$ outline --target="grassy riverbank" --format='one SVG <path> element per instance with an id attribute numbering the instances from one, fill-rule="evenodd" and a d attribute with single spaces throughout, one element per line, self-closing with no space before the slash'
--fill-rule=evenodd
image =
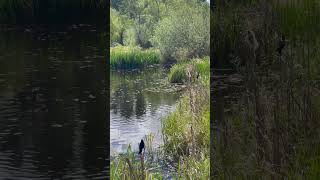
<path id="1" fill-rule="evenodd" d="M 162 63 L 170 64 L 177 63 L 173 66 L 168 74 L 169 82 L 176 83 L 184 83 L 185 93 L 181 99 L 177 102 L 175 111 L 170 114 L 162 120 L 162 133 L 164 142 L 163 146 L 156 150 L 147 151 L 145 160 L 141 163 L 138 157 L 130 150 L 125 154 L 120 155 L 111 161 L 111 179 L 153 179 L 166 179 L 170 177 L 181 179 L 209 179 L 209 169 L 210 165 L 209 156 L 209 130 L 210 126 L 209 109 L 209 71 L 209 59 L 203 61 L 195 58 L 208 56 L 210 51 L 209 45 L 210 33 L 210 9 L 208 1 L 183 1 L 179 0 L 165 1 L 146 1 L 142 0 L 132 1 L 125 1 L 111 0 L 110 45 L 119 44 L 124 45 L 119 47 L 112 48 L 110 54 L 110 66 L 114 69 L 130 69 L 141 68 L 150 65 Z M 123 46 L 129 46 L 131 47 L 138 46 L 148 50 L 124 47 Z"/>
<path id="2" fill-rule="evenodd" d="M 153 65 L 161 63 L 160 62 L 160 58 L 159 51 L 155 49 L 148 49 L 144 50 L 140 48 L 136 47 L 135 47 L 116 46 L 118 47 L 114 47 L 110 48 L 110 67 L 113 69 L 132 69 L 144 67 L 149 65 Z"/>
<path id="3" fill-rule="evenodd" d="M 191 84 L 186 81 L 183 81 L 187 86 L 185 93 L 181 99 L 177 102 L 175 110 L 162 120 L 162 132 L 164 143 L 159 149 L 152 149 L 152 137 L 148 136 L 145 141 L 147 145 L 145 158 L 143 163 L 137 154 L 132 152 L 130 145 L 126 154 L 117 155 L 111 162 L 111 179 L 142 179 L 143 176 L 146 179 L 158 179 L 170 177 L 185 179 L 195 178 L 196 179 L 209 179 L 210 165 L 209 157 L 210 137 L 210 105 L 209 77 L 209 59 L 207 58 L 204 60 L 199 60 L 184 62 L 184 70 L 180 70 L 187 75 L 188 67 L 194 67 L 195 70 L 191 76 L 196 76 L 198 72 L 200 78 L 195 79 Z M 174 67 L 170 70 L 174 72 Z"/>

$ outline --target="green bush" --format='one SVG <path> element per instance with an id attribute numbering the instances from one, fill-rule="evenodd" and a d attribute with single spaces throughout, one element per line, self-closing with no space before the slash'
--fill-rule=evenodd
<path id="1" fill-rule="evenodd" d="M 163 59 L 168 60 L 172 59 L 179 58 L 179 54 L 183 54 L 181 58 L 190 58 L 201 57 L 205 55 L 209 55 L 209 49 L 210 45 L 209 41 L 210 37 L 210 24 L 209 5 L 206 3 L 201 3 L 198 1 L 190 1 L 187 3 L 184 1 L 178 1 L 172 4 L 169 11 L 168 16 L 164 18 L 160 21 L 155 29 L 155 33 L 153 39 L 152 38 L 153 43 L 160 51 Z"/>
<path id="2" fill-rule="evenodd" d="M 195 67 L 196 71 L 199 75 L 199 76 L 204 83 L 209 84 L 210 82 L 210 62 L 209 57 L 206 57 L 202 59 L 195 59 L 187 61 L 181 61 L 180 63 L 176 64 L 173 66 L 171 68 L 168 75 L 168 78 L 171 83 L 186 83 L 188 80 L 186 69 L 189 65 L 191 65 Z"/>

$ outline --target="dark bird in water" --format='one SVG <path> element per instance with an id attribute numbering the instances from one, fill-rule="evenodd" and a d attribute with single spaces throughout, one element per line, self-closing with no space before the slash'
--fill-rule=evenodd
<path id="1" fill-rule="evenodd" d="M 285 36 L 283 35 L 282 34 L 281 39 L 279 42 L 278 49 L 277 47 L 277 51 L 281 57 L 282 54 L 282 51 L 285 46 Z"/>
<path id="2" fill-rule="evenodd" d="M 143 140 L 141 138 L 141 142 L 139 144 L 139 154 L 141 154 L 143 149 L 145 148 L 145 145 Z"/>

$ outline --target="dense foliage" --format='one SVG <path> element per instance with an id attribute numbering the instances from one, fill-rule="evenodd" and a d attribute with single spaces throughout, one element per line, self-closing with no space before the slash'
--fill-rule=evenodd
<path id="1" fill-rule="evenodd" d="M 174 63 L 169 72 L 168 77 L 169 82 L 174 83 L 182 83 L 185 91 L 183 96 L 177 103 L 177 109 L 162 120 L 162 130 L 164 145 L 156 152 L 148 150 L 148 157 L 155 157 L 162 161 L 152 165 L 153 159 L 151 159 L 137 161 L 137 156 L 129 150 L 129 151 L 116 157 L 112 160 L 111 167 L 111 178 L 121 179 L 122 178 L 137 179 L 141 178 L 152 179 L 166 179 L 167 175 L 179 179 L 209 179 L 209 175 L 210 163 L 209 159 L 210 119 L 209 93 L 210 67 L 209 52 L 210 26 L 209 3 L 203 0 L 112 0 L 111 3 L 111 53 L 110 63 L 112 68 L 117 69 L 131 69 L 159 63 L 160 58 L 163 62 L 173 61 Z M 166 164 L 170 164 L 171 167 L 167 170 Z"/>
<path id="2" fill-rule="evenodd" d="M 319 145 L 320 134 L 319 127 L 319 108 L 320 100 L 318 79 L 320 66 L 319 53 L 319 11 L 320 5 L 318 0 L 308 0 L 302 1 L 290 0 L 286 1 L 278 0 L 271 1 L 257 0 L 240 1 L 232 0 L 225 3 L 217 2 L 212 17 L 213 28 L 211 32 L 212 41 L 214 45 L 211 56 L 214 60 L 216 67 L 233 69 L 235 73 L 225 78 L 225 74 L 217 74 L 213 87 L 215 100 L 213 104 L 214 117 L 212 132 L 212 149 L 211 174 L 217 179 L 258 179 L 314 179 L 320 176 Z"/>
<path id="3" fill-rule="evenodd" d="M 127 46 L 139 46 L 143 48 L 148 48 L 153 47 L 160 50 L 163 60 L 176 60 L 188 58 L 202 57 L 209 54 L 209 37 L 210 33 L 209 22 L 209 5 L 206 1 L 192 0 L 188 1 L 176 0 L 141 0 L 135 1 L 129 0 L 117 1 L 115 0 L 111 2 L 111 45 L 115 46 L 119 44 Z"/>

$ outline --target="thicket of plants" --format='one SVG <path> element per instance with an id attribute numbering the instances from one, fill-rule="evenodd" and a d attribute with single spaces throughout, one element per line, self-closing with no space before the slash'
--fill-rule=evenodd
<path id="1" fill-rule="evenodd" d="M 172 177 L 183 179 L 209 179 L 210 164 L 209 159 L 209 148 L 210 110 L 209 101 L 210 61 L 208 57 L 209 53 L 210 27 L 210 18 L 209 3 L 204 0 L 134 0 L 111 0 L 111 35 L 110 33 L 111 56 L 110 62 L 112 67 L 119 69 L 125 67 L 129 69 L 137 67 L 142 67 L 146 64 L 175 62 L 176 64 L 170 69 L 168 77 L 169 81 L 173 83 L 183 83 L 185 87 L 185 92 L 182 98 L 176 105 L 176 110 L 162 120 L 162 128 L 164 140 L 163 146 L 156 150 L 151 150 L 148 148 L 145 160 L 130 150 L 126 153 L 116 156 L 111 162 L 111 178 L 120 179 L 150 179 Z"/>
<path id="2" fill-rule="evenodd" d="M 128 0 L 121 1 L 117 0 L 113 0 L 111 3 L 111 33 L 110 40 L 111 46 L 115 46 L 119 45 L 132 47 L 137 46 L 144 48 L 148 48 L 152 47 L 160 50 L 161 56 L 163 61 L 186 59 L 208 56 L 209 54 L 209 36 L 210 26 L 209 6 L 208 2 L 199 0 L 192 0 L 188 1 L 178 0 L 171 0 L 167 1 L 163 0 L 140 0 L 136 1 Z"/>
<path id="3" fill-rule="evenodd" d="M 216 67 L 232 68 L 236 71 L 235 77 L 243 82 L 238 86 L 221 85 L 219 81 L 213 82 L 213 90 L 215 94 L 214 112 L 215 116 L 212 131 L 212 149 L 211 174 L 217 178 L 266 178 L 281 179 L 285 178 L 312 179 L 320 176 L 319 119 L 319 105 L 320 101 L 319 86 L 319 37 L 318 33 L 319 27 L 319 1 L 315 0 L 298 1 L 294 0 L 284 1 L 280 0 L 268 1 L 259 0 L 241 1 L 217 1 L 212 14 L 212 22 L 211 39 L 214 45 L 211 57 L 215 63 Z M 236 100 L 230 98 L 233 87 L 237 89 Z"/>
<path id="4" fill-rule="evenodd" d="M 182 71 L 186 74 L 187 79 L 183 82 L 186 87 L 184 94 L 181 99 L 177 102 L 175 111 L 162 119 L 162 132 L 164 143 L 160 148 L 153 149 L 152 141 L 152 134 L 147 136 L 145 140 L 146 144 L 146 154 L 142 157 L 146 159 L 141 159 L 141 156 L 132 151 L 129 145 L 128 151 L 113 158 L 111 162 L 111 179 L 160 179 L 168 177 L 179 179 L 209 179 L 210 173 L 210 102 L 209 80 L 210 78 L 209 66 L 210 67 L 208 58 L 205 60 L 194 60 L 194 62 L 184 63 Z M 174 71 L 172 67 L 171 71 Z"/>

